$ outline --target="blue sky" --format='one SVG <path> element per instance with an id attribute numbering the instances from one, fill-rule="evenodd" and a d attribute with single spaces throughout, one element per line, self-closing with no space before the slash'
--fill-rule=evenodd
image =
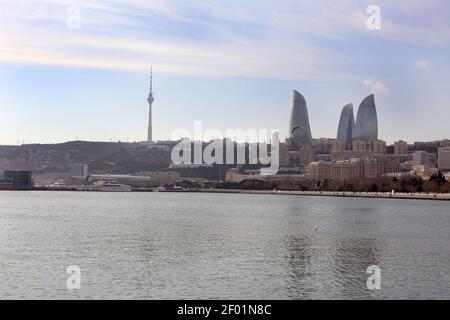
<path id="1" fill-rule="evenodd" d="M 450 90 L 450 4 L 447 0 L 373 1 L 261 0 L 257 1 L 149 0 L 109 1 L 43 0 L 13 2 L 0 0 L 0 144 L 61 142 L 76 139 L 98 141 L 140 141 L 146 138 L 147 101 L 149 69 L 152 64 L 154 71 L 154 138 L 169 139 L 174 130 L 181 128 L 192 129 L 194 120 L 202 120 L 204 128 L 231 129 L 279 129 L 282 137 L 286 136 L 293 89 L 299 90 L 307 100 L 313 137 L 335 137 L 341 108 L 351 101 L 357 107 L 365 95 L 375 92 L 378 111 L 380 138 L 392 142 L 401 138 L 410 142 L 450 138 L 450 107 L 447 96 Z M 381 30 L 369 30 L 366 25 L 368 5 L 377 4 L 381 11 Z M 80 9 L 80 28 L 68 28 L 74 7 Z"/>

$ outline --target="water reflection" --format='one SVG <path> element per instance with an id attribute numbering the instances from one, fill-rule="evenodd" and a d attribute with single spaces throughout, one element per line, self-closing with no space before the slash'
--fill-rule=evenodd
<path id="1" fill-rule="evenodd" d="M 154 298 L 175 299 L 295 299 L 450 298 L 450 226 L 449 203 L 392 200 L 209 194 L 169 193 L 115 195 L 91 193 L 4 193 L 0 199 L 0 298 L 77 299 Z M 82 290 L 70 292 L 65 287 L 67 265 L 78 264 L 82 271 Z M 380 265 L 382 272 L 382 289 L 375 292 L 367 289 L 367 266 Z"/>
<path id="2" fill-rule="evenodd" d="M 310 237 L 304 236 L 290 236 L 283 240 L 287 251 L 287 255 L 286 257 L 288 270 L 287 289 L 289 297 L 297 299 L 310 299 L 312 294 L 315 290 L 315 282 L 310 280 L 315 278 L 314 266 L 312 264 L 312 241 Z"/>
<path id="3" fill-rule="evenodd" d="M 320 298 L 343 299 L 357 298 L 361 299 L 372 298 L 375 294 L 367 289 L 366 282 L 369 275 L 365 272 L 370 265 L 377 265 L 381 267 L 381 258 L 382 251 L 379 243 L 375 240 L 354 239 L 346 238 L 335 238 L 300 236 L 289 236 L 283 241 L 287 252 L 286 259 L 286 272 L 289 277 L 286 280 L 286 288 L 289 298 L 298 299 L 311 299 Z"/>
<path id="4" fill-rule="evenodd" d="M 136 289 L 144 299 L 151 299 L 153 295 L 152 291 L 154 287 L 154 272 L 156 268 L 155 260 L 155 256 L 157 252 L 155 248 L 151 237 L 145 234 L 140 237 L 138 249 L 137 253 L 139 258 L 137 265 L 140 268 L 136 272 L 137 282 Z"/>
<path id="5" fill-rule="evenodd" d="M 335 290 L 338 293 L 336 298 L 343 299 L 355 298 L 362 299 L 372 297 L 372 292 L 367 287 L 367 279 L 369 275 L 366 273 L 369 266 L 373 265 L 377 265 L 381 267 L 381 256 L 382 252 L 378 243 L 376 240 L 353 239 L 347 238 L 338 238 L 333 241 L 331 247 L 334 257 L 333 277 L 336 283 Z"/>

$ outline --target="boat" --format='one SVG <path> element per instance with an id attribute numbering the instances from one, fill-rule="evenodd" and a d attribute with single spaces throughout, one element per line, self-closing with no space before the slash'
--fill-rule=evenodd
<path id="1" fill-rule="evenodd" d="M 48 189 L 55 190 L 68 190 L 71 188 L 63 181 L 65 180 L 60 180 L 58 181 L 53 183 L 47 186 Z"/>
<path id="2" fill-rule="evenodd" d="M 153 190 L 156 192 L 187 192 L 188 190 L 179 186 L 175 186 L 171 187 L 159 187 Z"/>
<path id="3" fill-rule="evenodd" d="M 95 189 L 96 191 L 107 192 L 130 192 L 132 191 L 132 187 L 128 185 L 119 183 L 114 181 L 98 181 L 100 182 L 95 183 Z"/>

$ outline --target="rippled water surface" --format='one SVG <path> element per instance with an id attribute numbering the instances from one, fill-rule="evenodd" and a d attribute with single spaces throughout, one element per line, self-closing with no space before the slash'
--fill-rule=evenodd
<path id="1" fill-rule="evenodd" d="M 115 193 L 35 192 L 0 192 L 0 298 L 118 299 L 210 299 L 313 299 L 450 298 L 450 203 L 428 201 L 336 198 L 266 195 L 181 193 Z M 66 285 L 66 267 L 77 264 L 81 269 L 81 290 L 68 291 Z M 381 269 L 381 290 L 368 291 L 366 268 L 377 264 Z"/>

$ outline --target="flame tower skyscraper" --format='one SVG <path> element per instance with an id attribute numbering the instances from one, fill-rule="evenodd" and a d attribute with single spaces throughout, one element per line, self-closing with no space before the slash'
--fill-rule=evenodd
<path id="1" fill-rule="evenodd" d="M 353 104 L 350 103 L 345 106 L 344 107 L 341 114 L 337 135 L 337 139 L 341 140 L 345 145 L 345 150 L 352 150 L 353 134 L 356 125 L 355 121 L 353 109 Z"/>
<path id="2" fill-rule="evenodd" d="M 288 145 L 293 149 L 299 149 L 304 146 L 312 145 L 312 138 L 307 108 L 306 101 L 305 99 L 298 91 L 294 90 L 293 93 L 293 102 L 289 124 L 289 132 Z"/>
<path id="3" fill-rule="evenodd" d="M 147 100 L 149 104 L 149 116 L 148 129 L 148 133 L 147 142 L 153 142 L 152 129 L 152 105 L 154 101 L 154 99 L 152 87 L 152 69 L 151 67 L 150 78 L 150 91 Z"/>
<path id="4" fill-rule="evenodd" d="M 364 99 L 361 103 L 358 110 L 355 129 L 353 132 L 353 140 L 378 140 L 378 129 L 377 112 L 375 103 L 374 94 L 372 94 Z"/>

